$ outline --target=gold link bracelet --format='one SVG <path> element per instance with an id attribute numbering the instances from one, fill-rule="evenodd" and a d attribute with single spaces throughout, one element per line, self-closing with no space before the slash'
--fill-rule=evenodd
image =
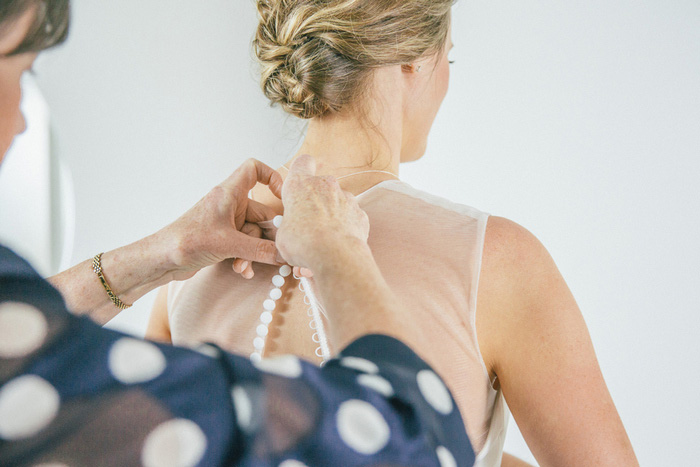
<path id="1" fill-rule="evenodd" d="M 93 259 L 93 270 L 98 277 L 109 297 L 112 302 L 119 310 L 123 310 L 128 308 L 132 306 L 121 301 L 119 297 L 115 294 L 107 282 L 102 272 L 101 262 L 101 258 L 104 253 L 100 253 L 95 255 Z"/>

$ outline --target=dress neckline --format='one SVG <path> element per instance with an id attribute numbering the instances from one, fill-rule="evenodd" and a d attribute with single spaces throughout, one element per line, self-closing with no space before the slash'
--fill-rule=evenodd
<path id="1" fill-rule="evenodd" d="M 360 193 L 354 196 L 358 199 L 367 194 L 373 191 L 379 187 L 390 184 L 404 184 L 404 182 L 400 180 L 384 180 L 372 186 Z M 262 227 L 268 227 L 273 226 L 273 220 L 271 219 L 256 223 Z"/>

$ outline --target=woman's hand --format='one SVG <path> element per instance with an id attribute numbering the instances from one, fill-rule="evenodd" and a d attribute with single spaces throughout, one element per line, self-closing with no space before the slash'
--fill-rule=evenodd
<path id="1" fill-rule="evenodd" d="M 253 262 L 243 258 L 236 258 L 233 262 L 232 267 L 235 272 L 240 274 L 244 279 L 252 279 L 254 276 Z M 274 235 L 270 236 L 268 232 L 267 238 L 265 235 L 265 230 L 255 223 L 246 223 L 241 230 L 241 232 L 249 236 L 257 238 L 264 238 L 274 241 Z M 313 272 L 306 268 L 302 268 L 297 266 L 293 266 L 293 274 L 295 278 L 304 277 L 313 277 Z M 276 233 L 276 226 L 274 230 Z"/>
<path id="2" fill-rule="evenodd" d="M 150 291 L 173 280 L 181 280 L 189 278 L 202 268 L 232 257 L 278 265 L 284 263 L 273 241 L 256 237 L 254 232 L 243 227 L 273 218 L 275 214 L 271 209 L 248 198 L 248 192 L 258 183 L 266 184 L 275 195 L 281 197 L 283 179 L 277 172 L 259 161 L 250 159 L 176 221 L 152 235 L 131 244 L 106 253 L 102 257 L 101 265 L 104 276 L 114 292 L 123 302 L 130 304 Z M 98 323 L 105 323 L 118 313 L 93 271 L 91 260 L 87 260 L 51 278 L 50 282 L 62 293 L 69 309 L 78 312 L 88 313 Z"/>
<path id="3" fill-rule="evenodd" d="M 304 155 L 297 158 L 292 165 L 282 188 L 282 199 L 285 211 L 284 219 L 276 235 L 277 248 L 289 264 L 312 270 L 319 261 L 327 261 L 339 249 L 347 248 L 348 244 L 358 244 L 366 246 L 369 233 L 369 221 L 366 213 L 362 211 L 353 195 L 342 190 L 334 177 L 315 177 L 316 164 L 312 156 Z"/>
<path id="4" fill-rule="evenodd" d="M 181 280 L 189 278 L 202 268 L 232 257 L 239 258 L 239 266 L 245 261 L 278 265 L 283 263 L 273 241 L 261 238 L 261 234 L 254 223 L 274 218 L 275 213 L 272 209 L 248 198 L 248 192 L 258 183 L 267 184 L 274 195 L 281 197 L 282 177 L 271 168 L 257 160 L 249 159 L 223 182 L 212 190 L 192 208 L 172 224 L 155 234 L 161 243 L 169 246 L 169 257 L 172 264 L 172 279 Z M 239 272 L 246 270 L 239 267 Z"/>

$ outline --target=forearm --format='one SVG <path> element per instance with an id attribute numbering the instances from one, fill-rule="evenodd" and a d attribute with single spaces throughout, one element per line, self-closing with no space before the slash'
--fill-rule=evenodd
<path id="1" fill-rule="evenodd" d="M 405 319 L 399 302 L 386 283 L 379 270 L 368 246 L 363 241 L 351 244 L 345 243 L 334 249 L 329 249 L 314 266 L 314 279 L 327 312 L 330 326 L 329 335 L 335 348 L 340 349 L 361 336 L 374 333 L 392 336 L 402 341 L 415 350 L 427 349 L 419 329 L 415 324 Z"/>
<path id="2" fill-rule="evenodd" d="M 502 461 L 501 463 L 501 467 L 532 467 L 532 465 L 512 455 L 507 453 L 503 453 Z"/>
<path id="3" fill-rule="evenodd" d="M 129 245 L 104 253 L 101 259 L 102 272 L 107 282 L 114 292 L 124 303 L 131 304 L 150 291 L 172 280 L 172 269 L 165 246 L 158 241 L 156 235 L 152 235 Z M 111 301 L 93 268 L 92 258 L 48 279 L 51 284 L 61 292 L 69 310 L 79 314 L 87 314 L 96 322 L 104 324 L 121 311 Z"/>

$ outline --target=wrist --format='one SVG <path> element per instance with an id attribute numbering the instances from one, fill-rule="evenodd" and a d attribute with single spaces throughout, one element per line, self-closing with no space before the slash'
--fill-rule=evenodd
<path id="1" fill-rule="evenodd" d="M 365 264 L 369 261 L 374 264 L 372 253 L 367 243 L 355 237 L 345 237 L 341 238 L 335 238 L 328 242 L 317 242 L 308 261 L 309 267 L 314 273 L 346 267 L 350 264 Z"/>
<path id="2" fill-rule="evenodd" d="M 173 265 L 168 257 L 167 250 L 155 234 L 131 244 L 106 253 L 102 256 L 102 266 L 103 272 L 115 293 L 125 302 L 132 303 L 150 291 L 171 281 L 173 274 Z"/>

